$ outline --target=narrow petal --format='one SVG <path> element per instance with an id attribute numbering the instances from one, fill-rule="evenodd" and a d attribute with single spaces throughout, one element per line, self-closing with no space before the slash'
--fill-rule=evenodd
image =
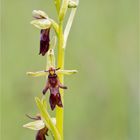
<path id="1" fill-rule="evenodd" d="M 44 94 L 45 96 L 45 94 L 49 88 L 49 82 L 47 81 L 46 85 L 42 92 Z"/>
<path id="2" fill-rule="evenodd" d="M 59 88 L 66 89 L 68 89 L 67 86 L 62 85 L 59 80 L 58 78 L 58 84 Z"/>

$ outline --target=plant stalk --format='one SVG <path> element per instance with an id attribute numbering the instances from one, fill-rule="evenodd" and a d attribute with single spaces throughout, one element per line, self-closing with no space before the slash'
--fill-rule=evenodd
<path id="1" fill-rule="evenodd" d="M 59 29 L 58 44 L 58 58 L 57 67 L 63 69 L 64 69 L 64 56 L 65 58 L 64 54 L 64 50 L 65 51 L 63 47 L 64 43 L 63 27 L 63 23 L 61 21 L 59 24 Z M 62 140 L 63 140 L 63 126 L 64 110 L 64 96 L 63 98 L 64 94 L 64 92 L 61 88 L 60 90 L 61 98 L 63 104 L 63 108 L 56 107 L 56 127 L 57 127 L 60 134 Z M 62 74 L 57 75 L 59 76 L 59 79 L 62 84 L 64 84 L 64 75 Z"/>

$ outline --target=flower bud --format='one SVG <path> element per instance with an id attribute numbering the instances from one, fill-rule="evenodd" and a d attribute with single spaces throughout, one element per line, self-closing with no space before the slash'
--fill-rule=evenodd
<path id="1" fill-rule="evenodd" d="M 69 0 L 68 7 L 69 8 L 76 8 L 78 6 L 77 2 L 73 1 L 74 0 Z"/>

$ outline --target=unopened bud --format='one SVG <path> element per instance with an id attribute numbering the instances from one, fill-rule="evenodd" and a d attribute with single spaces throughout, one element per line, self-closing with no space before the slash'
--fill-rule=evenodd
<path id="1" fill-rule="evenodd" d="M 74 0 L 69 0 L 68 7 L 69 8 L 76 8 L 78 6 L 77 2 L 73 1 Z"/>

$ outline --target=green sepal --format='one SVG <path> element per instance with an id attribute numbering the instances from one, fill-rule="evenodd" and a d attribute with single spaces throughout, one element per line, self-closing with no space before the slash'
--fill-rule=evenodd
<path id="1" fill-rule="evenodd" d="M 75 74 L 79 71 L 75 70 L 60 70 L 62 69 L 59 70 L 55 73 L 67 75 Z"/>
<path id="2" fill-rule="evenodd" d="M 50 28 L 51 24 L 51 21 L 48 19 L 37 19 L 32 21 L 31 20 L 31 24 L 40 29 L 46 29 Z"/>
<path id="3" fill-rule="evenodd" d="M 46 18 L 49 16 L 43 11 L 39 10 L 33 10 L 32 13 L 33 17 L 37 19 Z"/>
<path id="4" fill-rule="evenodd" d="M 36 72 L 27 72 L 26 74 L 29 76 L 36 77 L 45 76 L 49 73 L 48 72 L 42 71 L 38 71 Z"/>
<path id="5" fill-rule="evenodd" d="M 44 120 L 35 120 L 37 121 L 30 122 L 24 125 L 23 126 L 23 127 L 28 128 L 34 130 L 40 130 L 44 128 L 45 126 L 44 122 L 42 121 Z"/>

